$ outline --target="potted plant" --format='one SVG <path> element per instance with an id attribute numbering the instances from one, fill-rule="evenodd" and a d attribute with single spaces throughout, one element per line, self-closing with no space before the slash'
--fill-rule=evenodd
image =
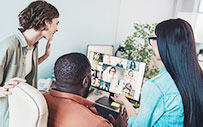
<path id="1" fill-rule="evenodd" d="M 127 38 L 124 42 L 124 46 L 125 52 L 123 52 L 122 51 L 121 56 L 130 60 L 135 60 L 139 62 L 143 62 L 146 63 L 146 68 L 144 77 L 145 79 L 146 80 L 151 78 L 158 74 L 159 70 L 158 67 L 153 65 L 151 67 L 150 65 L 152 58 L 153 55 L 154 57 L 154 53 L 148 43 L 148 37 L 150 37 L 154 36 L 154 32 L 156 24 L 148 25 L 150 24 L 141 24 L 135 23 L 134 26 L 135 31 L 132 35 L 127 37 Z"/>

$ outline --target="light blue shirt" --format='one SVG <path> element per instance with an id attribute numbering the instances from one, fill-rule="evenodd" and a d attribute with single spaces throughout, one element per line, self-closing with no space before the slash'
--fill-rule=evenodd
<path id="1" fill-rule="evenodd" d="M 149 80 L 143 85 L 141 93 L 140 108 L 140 110 L 138 116 L 133 116 L 128 119 L 128 126 L 131 127 L 183 127 L 184 117 L 184 110 L 181 96 L 177 88 L 175 83 L 170 75 L 164 67 L 157 76 Z"/>

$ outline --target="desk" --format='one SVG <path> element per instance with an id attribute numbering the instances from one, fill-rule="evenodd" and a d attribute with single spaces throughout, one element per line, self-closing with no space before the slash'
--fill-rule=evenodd
<path id="1" fill-rule="evenodd" d="M 105 91 L 99 90 L 99 92 L 97 92 L 101 94 L 94 94 L 96 93 L 94 92 L 98 93 L 95 91 L 98 91 L 95 87 L 94 91 L 91 92 L 87 98 L 88 100 L 93 102 L 97 105 L 95 106 L 98 111 L 99 115 L 109 120 L 109 116 L 107 115 L 111 114 L 115 117 L 113 118 L 117 118 L 117 117 L 119 110 L 120 109 L 115 110 L 106 106 L 103 105 L 95 102 L 96 100 L 104 96 L 110 97 L 109 96 L 110 93 Z M 135 108 L 137 109 L 134 109 L 137 114 L 138 114 L 139 110 L 139 108 Z M 133 107 L 134 103 L 136 102 L 133 103 L 132 101 L 131 103 Z"/>

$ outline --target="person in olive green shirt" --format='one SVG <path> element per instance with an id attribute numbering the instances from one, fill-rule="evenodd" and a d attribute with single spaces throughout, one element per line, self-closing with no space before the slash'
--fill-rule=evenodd
<path id="1" fill-rule="evenodd" d="M 45 1 L 39 0 L 31 3 L 23 10 L 18 14 L 20 27 L 17 32 L 10 36 L 4 39 L 0 40 L 0 46 L 1 44 L 0 53 L 0 127 L 9 127 L 9 123 L 8 99 L 7 96 L 10 95 L 9 89 L 14 87 L 21 82 L 26 82 L 34 87 L 37 87 L 37 77 L 38 65 L 42 62 L 49 56 L 50 52 L 51 41 L 53 36 L 58 30 L 59 17 L 59 13 L 57 9 L 52 5 Z M 47 42 L 45 54 L 42 57 L 38 58 L 38 41 L 44 37 L 48 42 Z"/>

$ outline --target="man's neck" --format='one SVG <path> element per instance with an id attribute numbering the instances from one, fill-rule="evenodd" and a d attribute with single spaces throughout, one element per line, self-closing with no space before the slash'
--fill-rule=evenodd
<path id="1" fill-rule="evenodd" d="M 80 96 L 84 97 L 83 96 L 81 89 L 76 86 L 66 84 L 65 86 L 67 87 L 60 87 L 65 85 L 62 85 L 58 84 L 57 86 L 56 84 L 56 90 L 62 92 L 68 93 L 75 94 L 79 96 Z"/>
<path id="2" fill-rule="evenodd" d="M 32 28 L 33 29 L 29 29 L 25 31 L 22 33 L 25 38 L 26 41 L 28 45 L 30 50 L 33 48 L 35 43 L 36 43 L 42 38 L 41 31 L 38 31 Z"/>

